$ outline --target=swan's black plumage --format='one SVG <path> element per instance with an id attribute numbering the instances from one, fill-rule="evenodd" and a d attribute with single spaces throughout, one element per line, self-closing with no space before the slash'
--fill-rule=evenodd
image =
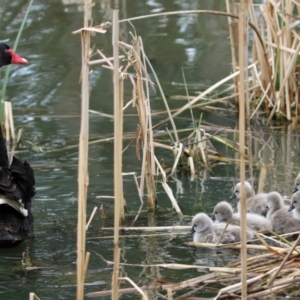
<path id="1" fill-rule="evenodd" d="M 33 217 L 31 211 L 31 200 L 35 194 L 35 181 L 34 172 L 30 165 L 25 161 L 23 162 L 14 156 L 10 165 L 9 162 L 6 145 L 2 132 L 2 129 L 0 125 L 0 199 L 8 199 L 17 206 L 21 206 L 25 213 L 22 213 L 13 207 L 13 205 L 3 204 L 0 205 L 0 247 L 11 247 L 19 244 L 22 240 L 22 235 L 32 236 L 33 232 Z M 0 43 L 0 67 L 11 64 L 26 64 L 27 61 L 15 53 L 8 45 Z"/>

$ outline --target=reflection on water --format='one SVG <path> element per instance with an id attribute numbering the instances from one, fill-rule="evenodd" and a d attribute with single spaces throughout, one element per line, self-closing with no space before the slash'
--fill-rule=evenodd
<path id="1" fill-rule="evenodd" d="M 27 299 L 29 292 L 34 292 L 42 299 L 75 299 L 76 269 L 77 184 L 77 168 L 80 103 L 80 37 L 70 33 L 82 26 L 82 1 L 57 1 L 35 0 L 17 51 L 31 62 L 28 66 L 13 68 L 6 96 L 13 102 L 16 127 L 24 127 L 23 152 L 17 155 L 33 164 L 35 170 L 37 193 L 33 205 L 35 220 L 35 239 L 27 241 L 18 247 L 10 250 L 0 250 L 0 295 L 8 299 Z M 185 95 L 184 86 L 174 86 L 172 82 L 183 83 L 182 68 L 187 82 L 192 85 L 210 85 L 231 73 L 230 56 L 227 35 L 227 20 L 210 16 L 181 15 L 133 22 L 138 33 L 142 37 L 147 54 L 151 60 L 167 96 Z M 87 248 L 91 256 L 86 278 L 86 292 L 109 289 L 112 269 L 100 256 L 113 261 L 111 230 L 101 230 L 101 227 L 113 227 L 113 203 L 111 199 L 97 199 L 99 195 L 113 195 L 113 145 L 110 141 L 90 145 L 89 171 L 90 179 L 88 195 L 88 216 L 94 207 L 103 204 L 107 218 L 102 220 L 97 212 L 87 234 Z M 188 234 L 174 235 L 142 232 L 132 233 L 122 232 L 126 237 L 121 239 L 122 263 L 150 265 L 161 263 L 178 263 L 208 266 L 223 266 L 237 259 L 239 255 L 238 251 L 226 250 L 195 249 L 185 244 L 192 239 Z M 299 160 L 299 137 L 293 129 L 276 128 L 276 131 L 260 126 L 253 130 L 254 175 L 256 190 L 260 178 L 265 191 L 276 189 L 285 195 L 290 196 Z M 181 224 L 189 225 L 192 216 L 199 211 L 210 213 L 217 202 L 228 198 L 234 185 L 238 179 L 238 168 L 235 164 L 215 163 L 210 170 L 200 171 L 194 181 L 189 181 L 187 173 L 180 173 L 168 182 L 185 216 Z M 220 1 L 169 1 L 123 1 L 120 9 L 121 19 L 144 14 L 185 9 L 222 9 Z M 121 276 L 128 276 L 140 285 L 151 284 L 157 279 L 176 282 L 205 274 L 207 269 L 177 270 L 154 267 L 123 266 Z M 92 75 L 91 109 L 111 115 L 113 111 L 111 74 L 109 70 L 96 66 Z M 135 226 L 166 226 L 178 224 L 179 220 L 161 186 L 158 183 L 158 198 L 159 208 L 156 214 L 148 213 L 145 206 Z M 13 45 L 27 0 L 4 0 L 0 9 L 2 24 L 2 39 Z M 90 127 L 92 141 L 112 136 L 113 124 L 110 118 L 91 114 Z M 125 196 L 129 210 L 127 222 L 131 223 L 140 205 L 134 182 L 126 177 L 124 181 Z M 110 18 L 109 1 L 94 1 L 93 16 L 95 25 Z M 139 172 L 140 164 L 135 157 L 135 147 L 126 141 L 129 148 L 124 153 L 124 172 Z M 111 55 L 111 42 L 109 33 L 94 40 L 95 46 L 107 54 Z M 32 265 L 40 269 L 25 272 L 21 267 L 21 253 L 28 252 Z M 121 28 L 121 38 L 130 43 L 132 27 L 124 23 Z M 191 127 L 190 114 L 182 114 L 185 118 L 175 120 L 180 127 Z M 216 114 L 204 112 L 203 122 L 219 123 Z M 135 131 L 137 121 L 134 116 L 126 119 L 126 130 Z M 163 157 L 168 165 L 172 165 L 174 157 L 162 150 L 156 154 L 159 158 Z M 155 110 L 163 110 L 159 97 L 154 95 L 152 105 Z M 215 290 L 200 290 L 195 296 L 215 295 Z M 228 155 L 229 149 L 213 141 L 215 147 L 222 153 Z M 235 126 L 234 118 L 227 119 L 223 116 L 224 126 Z M 182 107 L 182 101 L 168 100 L 171 107 Z M 140 296 L 124 295 L 123 299 L 140 299 Z M 199 119 L 202 112 L 195 110 L 195 119 Z M 131 91 L 127 90 L 126 101 L 131 99 Z M 152 299 L 158 298 L 158 294 L 153 290 Z M 193 88 L 190 93 L 198 93 L 199 89 Z M 221 135 L 233 138 L 230 132 Z"/>

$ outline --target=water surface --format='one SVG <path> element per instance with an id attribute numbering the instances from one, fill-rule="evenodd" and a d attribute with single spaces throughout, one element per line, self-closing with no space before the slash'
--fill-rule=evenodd
<path id="1" fill-rule="evenodd" d="M 22 152 L 18 155 L 32 164 L 35 170 L 37 193 L 33 203 L 35 222 L 35 239 L 27 240 L 15 249 L 0 249 L 0 296 L 6 299 L 27 299 L 30 292 L 34 292 L 42 299 L 76 299 L 76 254 L 78 137 L 80 121 L 80 83 L 81 50 L 80 36 L 71 34 L 82 26 L 82 1 L 57 1 L 35 0 L 18 47 L 18 52 L 31 62 L 28 66 L 12 68 L 11 76 L 7 90 L 7 97 L 13 104 L 16 128 L 25 128 Z M 177 15 L 134 22 L 137 33 L 141 36 L 148 56 L 151 60 L 163 87 L 171 108 L 182 106 L 185 102 L 178 100 L 172 100 L 171 96 L 184 95 L 183 72 L 190 87 L 190 96 L 196 95 L 208 86 L 228 75 L 231 71 L 230 53 L 226 19 L 212 16 Z M 86 293 L 110 288 L 112 266 L 107 265 L 100 257 L 113 261 L 112 231 L 100 229 L 113 226 L 113 202 L 109 199 L 97 199 L 99 195 L 113 196 L 113 143 L 109 141 L 90 145 L 89 164 L 88 216 L 95 206 L 103 205 L 108 218 L 103 221 L 97 213 L 87 234 L 87 250 L 92 253 L 86 278 Z M 211 166 L 210 170 L 199 170 L 196 180 L 190 182 L 188 174 L 182 172 L 177 175 L 177 181 L 170 178 L 169 183 L 184 214 L 184 219 L 180 221 L 162 187 L 158 182 L 158 212 L 148 213 L 145 204 L 136 226 L 166 226 L 174 224 L 188 225 L 195 212 L 204 211 L 211 213 L 216 202 L 229 198 L 232 187 L 239 177 L 238 165 L 218 163 Z M 180 235 L 121 232 L 131 236 L 121 239 L 122 261 L 131 264 L 181 263 L 214 266 L 223 266 L 238 259 L 239 251 L 225 250 L 193 249 L 185 244 L 192 239 L 187 234 Z M 256 131 L 253 148 L 256 154 L 255 160 L 267 166 L 266 191 L 275 189 L 286 195 L 290 195 L 299 157 L 299 138 L 290 128 L 273 131 L 261 126 Z M 120 19 L 163 11 L 197 9 L 225 9 L 219 1 L 142 1 L 126 0 L 120 9 Z M 172 282 L 178 282 L 204 274 L 207 270 L 173 270 L 155 267 L 147 268 L 126 265 L 121 271 L 123 276 L 128 276 L 139 285 L 152 285 L 157 278 Z M 113 111 L 112 75 L 110 70 L 95 66 L 91 78 L 92 91 L 90 109 L 111 115 Z M 3 0 L 0 10 L 1 39 L 12 46 L 17 34 L 28 0 Z M 90 138 L 94 141 L 113 136 L 113 123 L 110 118 L 91 114 L 90 121 Z M 126 221 L 130 224 L 140 205 L 133 180 L 129 177 L 124 179 L 124 190 L 129 212 Z M 217 123 L 234 128 L 237 116 L 229 117 L 205 111 L 195 110 L 194 115 L 197 121 L 203 113 L 204 124 Z M 130 147 L 124 152 L 124 172 L 140 172 L 140 162 L 136 159 L 134 144 L 127 140 L 123 144 Z M 95 1 L 93 11 L 94 25 L 110 19 L 109 1 Z M 111 55 L 111 30 L 105 35 L 98 35 L 93 40 L 93 44 L 107 55 Z M 27 272 L 21 269 L 21 252 L 27 252 L 33 266 L 43 268 Z M 124 22 L 121 26 L 121 39 L 130 44 L 132 27 Z M 178 126 L 184 128 L 193 126 L 188 111 L 175 121 Z M 137 117 L 126 117 L 125 132 L 134 132 L 137 125 Z M 153 95 L 151 102 L 153 110 L 164 110 L 160 95 Z M 218 285 L 195 293 L 199 297 L 215 295 Z M 168 164 L 173 165 L 172 153 L 157 150 L 157 157 L 164 157 Z M 132 93 L 128 83 L 125 101 L 130 101 Z M 226 151 L 222 145 L 215 143 L 215 147 L 225 155 Z M 258 167 L 254 172 L 256 188 L 260 172 Z M 140 299 L 140 296 L 124 295 L 123 299 Z M 153 292 L 150 299 L 160 299 L 159 292 Z M 165 143 L 171 144 L 166 134 L 163 138 Z M 129 109 L 128 113 L 135 114 L 135 109 Z"/>

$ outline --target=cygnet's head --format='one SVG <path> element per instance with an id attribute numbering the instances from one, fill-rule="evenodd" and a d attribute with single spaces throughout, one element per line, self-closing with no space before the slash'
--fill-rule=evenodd
<path id="1" fill-rule="evenodd" d="M 241 197 L 241 182 L 239 182 L 235 187 L 231 196 L 230 195 L 230 199 L 234 199 L 235 198 L 240 199 Z M 246 180 L 244 184 L 246 196 L 247 199 L 251 197 L 252 197 L 253 190 L 251 184 L 248 182 Z"/>
<path id="2" fill-rule="evenodd" d="M 300 191 L 298 191 L 294 193 L 291 198 L 291 205 L 288 210 L 288 211 L 292 211 L 291 210 L 300 208 Z"/>
<path id="3" fill-rule="evenodd" d="M 226 201 L 222 201 L 217 204 L 214 209 L 213 214 L 214 219 L 220 222 L 226 222 L 230 219 L 232 218 L 233 212 L 232 206 L 227 202 Z"/>
<path id="4" fill-rule="evenodd" d="M 300 191 L 300 173 L 299 173 L 296 178 L 295 181 L 295 186 L 293 192 L 294 193 L 298 191 Z"/>
<path id="5" fill-rule="evenodd" d="M 201 232 L 207 229 L 213 225 L 213 221 L 211 220 L 207 214 L 203 213 L 199 213 L 195 215 L 192 220 L 192 225 L 191 234 L 193 234 L 196 232 Z"/>
<path id="6" fill-rule="evenodd" d="M 268 209 L 272 209 L 276 210 L 282 208 L 284 205 L 283 197 L 277 192 L 274 191 L 267 194 L 267 203 Z"/>

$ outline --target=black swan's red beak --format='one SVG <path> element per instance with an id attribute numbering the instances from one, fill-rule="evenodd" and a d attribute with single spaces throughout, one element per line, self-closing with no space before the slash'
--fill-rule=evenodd
<path id="1" fill-rule="evenodd" d="M 28 61 L 20 56 L 11 49 L 7 49 L 6 51 L 10 53 L 12 57 L 11 64 L 28 64 Z"/>

